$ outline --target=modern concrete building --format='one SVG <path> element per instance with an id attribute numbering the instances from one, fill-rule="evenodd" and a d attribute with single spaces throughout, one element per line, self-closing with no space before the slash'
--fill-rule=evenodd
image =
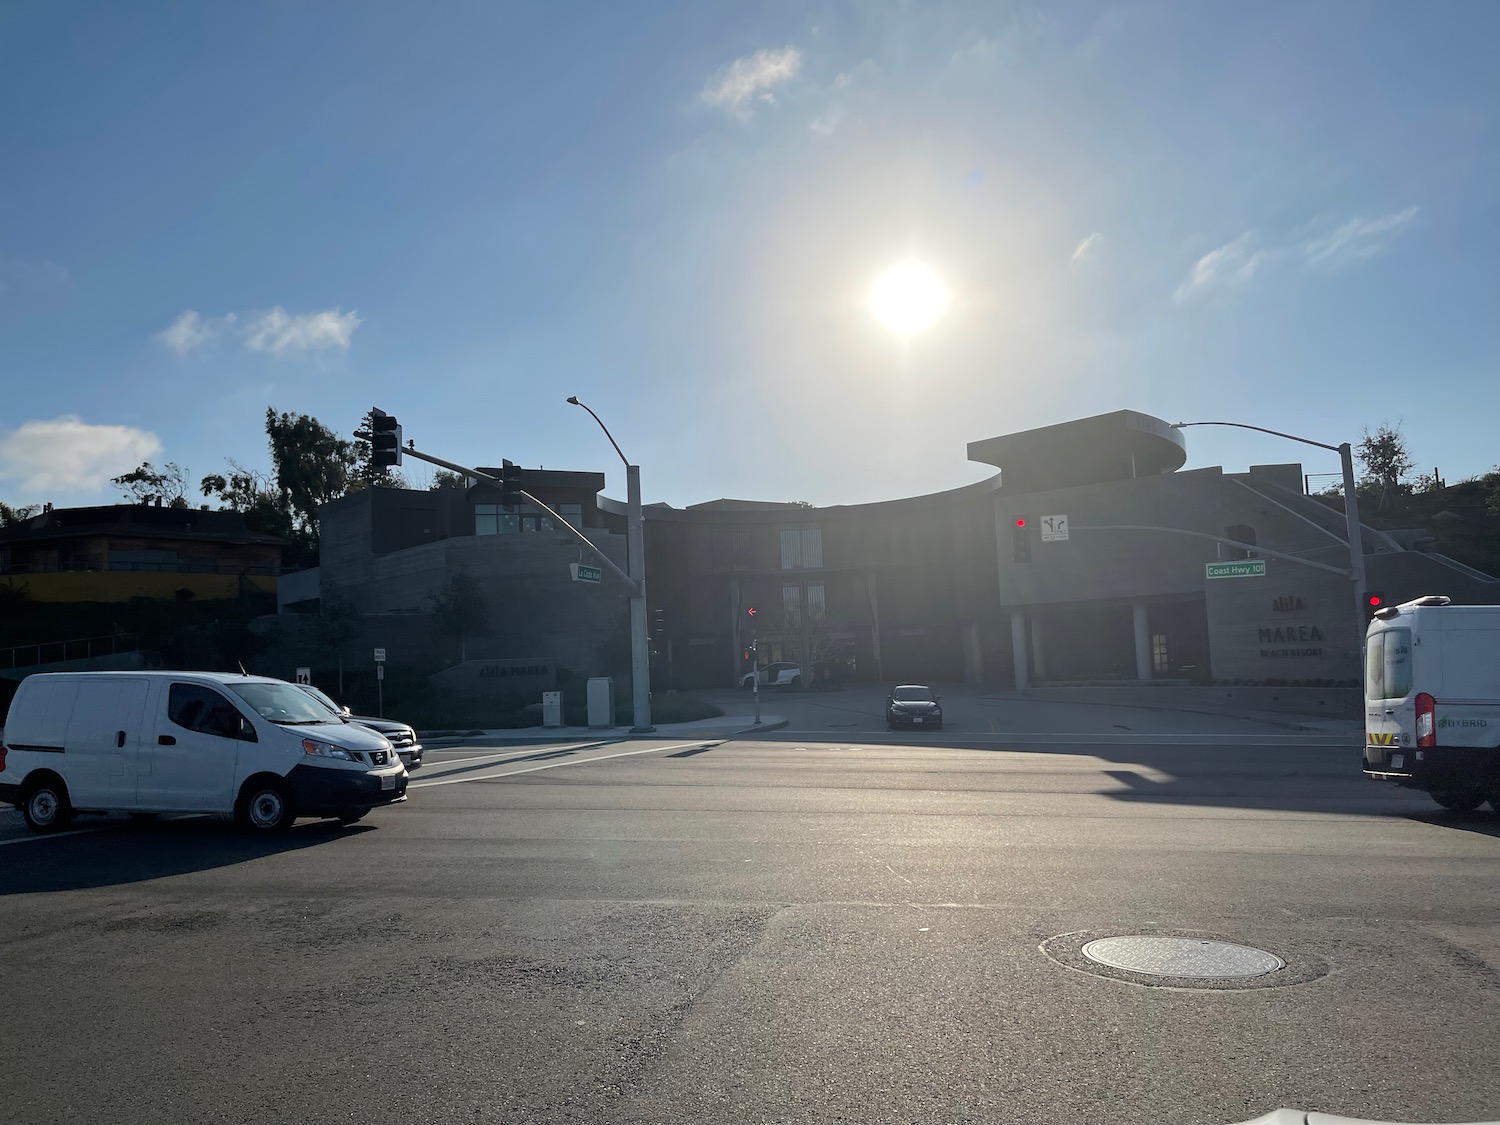
<path id="1" fill-rule="evenodd" d="M 1300 464 L 1181 471 L 1187 452 L 1181 433 L 1157 418 L 1121 411 L 969 444 L 969 458 L 1000 470 L 987 480 L 948 492 L 871 504 L 823 507 L 723 500 L 678 509 L 652 504 L 645 511 L 649 603 L 653 624 L 653 688 L 731 685 L 749 668 L 745 652 L 753 633 L 761 661 L 787 659 L 816 665 L 820 675 L 881 680 L 968 680 L 1003 684 L 1145 680 L 1283 682 L 1357 681 L 1361 629 L 1345 570 L 1349 557 L 1343 512 L 1304 494 Z M 539 512 L 505 513 L 491 485 L 426 493 L 378 489 L 343 498 L 322 510 L 321 597 L 347 597 L 368 614 L 420 614 L 449 573 L 466 570 L 490 592 L 495 628 L 479 649 L 485 657 L 546 658 L 574 671 L 623 673 L 628 666 L 626 599 L 608 577 L 598 587 L 572 582 L 568 562 L 589 560 Z M 1364 528 L 1368 586 L 1393 601 L 1440 592 L 1462 602 L 1500 602 L 1500 581 L 1439 556 L 1408 549 L 1390 535 Z M 623 564 L 624 504 L 601 496 L 602 474 L 532 471 L 522 483 Z M 1210 577 L 1209 564 L 1250 561 L 1239 577 Z M 1066 519 L 1066 539 L 1050 533 Z M 1261 547 L 1293 558 L 1259 556 Z"/>
<path id="2" fill-rule="evenodd" d="M 137 504 L 119 505 L 55 509 L 50 506 L 30 518 L 0 530 L 0 585 L 25 591 L 32 600 L 42 602 L 113 602 L 141 598 L 191 597 L 202 600 L 233 598 L 249 592 L 275 593 L 285 541 L 248 530 L 241 513 Z"/>

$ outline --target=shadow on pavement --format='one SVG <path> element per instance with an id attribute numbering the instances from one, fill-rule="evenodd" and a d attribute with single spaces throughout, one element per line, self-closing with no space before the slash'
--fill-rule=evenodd
<path id="1" fill-rule="evenodd" d="M 204 818 L 142 823 L 121 823 L 83 834 L 36 842 L 8 853 L 0 867 L 0 896 L 106 887 L 219 868 L 315 846 L 377 830 L 371 825 L 340 826 L 332 821 L 310 821 L 278 836 L 251 836 L 230 823 Z M 88 827 L 86 818 L 77 826 Z"/>

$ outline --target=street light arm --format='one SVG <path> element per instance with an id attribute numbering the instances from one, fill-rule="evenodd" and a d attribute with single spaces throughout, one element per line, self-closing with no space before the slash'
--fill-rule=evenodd
<path id="1" fill-rule="evenodd" d="M 1222 426 L 1247 429 L 1280 437 L 1336 452 L 1342 452 L 1342 447 L 1328 444 L 1266 428 L 1242 423 L 1222 421 L 1174 422 L 1171 427 L 1178 429 L 1194 426 Z"/>
<path id="2" fill-rule="evenodd" d="M 628 468 L 630 463 L 606 426 L 595 412 L 575 396 L 570 396 L 566 401 L 571 404 L 582 407 L 591 415 L 603 431 L 622 461 Z"/>

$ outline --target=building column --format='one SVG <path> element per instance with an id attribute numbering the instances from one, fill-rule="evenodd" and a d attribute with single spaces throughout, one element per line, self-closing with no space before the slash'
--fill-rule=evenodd
<path id="1" fill-rule="evenodd" d="M 1011 624 L 1015 685 L 1015 689 L 1020 692 L 1029 688 L 1027 630 L 1027 619 L 1024 613 L 1013 612 L 1010 616 Z"/>
<path id="2" fill-rule="evenodd" d="M 1151 638 L 1148 615 L 1148 607 L 1142 603 L 1137 603 L 1132 606 L 1133 616 L 1136 667 L 1138 680 L 1145 681 L 1152 679 L 1152 655 Z"/>
<path id="3" fill-rule="evenodd" d="M 1030 624 L 1031 640 L 1032 674 L 1036 680 L 1043 681 L 1047 679 L 1046 656 L 1044 640 L 1044 632 L 1041 618 L 1033 617 Z"/>

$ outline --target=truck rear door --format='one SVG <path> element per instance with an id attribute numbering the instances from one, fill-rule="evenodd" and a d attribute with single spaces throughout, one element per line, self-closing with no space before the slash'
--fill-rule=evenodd
<path id="1" fill-rule="evenodd" d="M 1366 642 L 1365 686 L 1366 769 L 1410 773 L 1415 742 L 1415 693 L 1413 685 L 1413 641 L 1411 628 L 1401 625 L 1371 631 Z"/>

